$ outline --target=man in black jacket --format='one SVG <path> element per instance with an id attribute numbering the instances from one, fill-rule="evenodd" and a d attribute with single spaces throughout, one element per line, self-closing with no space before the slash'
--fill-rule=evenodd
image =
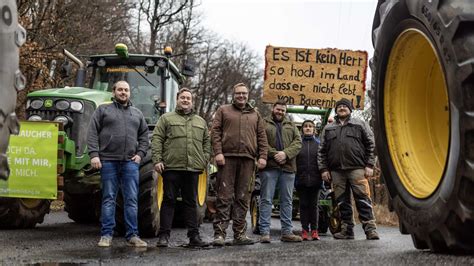
<path id="1" fill-rule="evenodd" d="M 130 104 L 130 85 L 125 81 L 118 81 L 112 88 L 113 103 L 100 105 L 93 114 L 88 133 L 88 147 L 91 165 L 95 169 L 100 169 L 101 175 L 102 197 L 101 222 L 101 238 L 97 246 L 104 247 L 110 247 L 112 240 L 113 232 L 115 225 L 115 210 L 117 191 L 121 188 L 124 204 L 124 215 L 126 231 L 127 246 L 144 247 L 148 245 L 138 237 L 138 196 L 139 166 L 141 161 L 146 155 L 149 144 L 147 124 L 141 111 Z"/>
<path id="2" fill-rule="evenodd" d="M 321 136 L 321 140 L 318 157 L 319 166 L 323 181 L 329 182 L 332 178 L 336 199 L 340 208 L 342 223 L 341 232 L 334 234 L 334 238 L 339 239 L 354 239 L 354 234 L 353 229 L 354 225 L 350 195 L 352 190 L 361 223 L 366 234 L 366 238 L 370 240 L 377 240 L 379 237 L 376 231 L 376 226 L 370 196 L 370 191 L 367 178 L 373 175 L 373 168 L 375 161 L 374 151 L 375 147 L 374 135 L 365 121 L 351 117 L 351 113 L 353 109 L 352 102 L 344 98 L 336 102 L 336 114 L 335 121 L 324 128 Z"/>

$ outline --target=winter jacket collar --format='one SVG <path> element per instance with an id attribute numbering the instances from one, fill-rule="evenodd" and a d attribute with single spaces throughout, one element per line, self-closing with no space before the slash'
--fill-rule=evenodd
<path id="1" fill-rule="evenodd" d="M 126 105 L 123 105 L 117 101 L 116 100 L 115 98 L 112 98 L 112 100 L 116 107 L 126 109 L 133 105 L 131 101 L 129 100 Z"/>
<path id="2" fill-rule="evenodd" d="M 185 113 L 182 109 L 178 109 L 176 106 L 175 111 L 176 113 L 183 116 L 189 115 L 188 116 L 194 115 L 195 113 L 194 109 L 191 109 L 191 112 L 187 113 Z"/>
<path id="3" fill-rule="evenodd" d="M 236 109 L 243 112 L 249 112 L 253 110 L 254 110 L 254 108 L 251 104 L 247 103 L 246 104 L 244 107 L 245 108 L 241 108 L 239 107 L 234 103 L 232 103 L 232 106 Z"/>

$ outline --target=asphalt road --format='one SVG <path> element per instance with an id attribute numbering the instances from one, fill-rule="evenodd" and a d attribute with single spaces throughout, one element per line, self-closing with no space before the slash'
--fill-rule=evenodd
<path id="1" fill-rule="evenodd" d="M 139 264 L 143 265 L 162 264 L 269 264 L 277 265 L 298 264 L 350 265 L 354 264 L 389 265 L 474 265 L 474 256 L 460 256 L 440 254 L 434 254 L 428 251 L 421 251 L 414 248 L 410 237 L 399 233 L 398 228 L 390 227 L 379 227 L 379 233 L 382 239 L 378 241 L 367 241 L 359 224 L 356 228 L 356 240 L 334 240 L 330 235 L 322 236 L 321 241 L 313 241 L 297 243 L 283 243 L 279 241 L 279 222 L 276 218 L 272 220 L 272 244 L 257 244 L 249 246 L 228 246 L 220 248 L 191 249 L 183 246 L 187 243 L 186 229 L 174 229 L 171 238 L 171 248 L 155 248 L 157 238 L 145 239 L 150 247 L 141 249 L 126 247 L 124 239 L 120 237 L 115 237 L 111 248 L 98 248 L 96 245 L 99 238 L 99 227 L 91 225 L 81 225 L 73 223 L 64 212 L 54 212 L 46 216 L 45 222 L 34 229 L 28 230 L 10 230 L 0 231 L 0 260 L 2 265 L 23 264 L 48 265 L 66 264 L 111 265 L 122 265 Z M 206 223 L 201 226 L 201 233 L 204 240 L 212 241 L 212 224 Z M 294 221 L 295 230 L 300 230 L 299 221 Z"/>

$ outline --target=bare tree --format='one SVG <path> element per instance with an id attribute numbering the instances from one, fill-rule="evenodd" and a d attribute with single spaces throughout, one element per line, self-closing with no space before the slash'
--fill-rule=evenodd
<path id="1" fill-rule="evenodd" d="M 149 26 L 150 33 L 148 54 L 155 54 L 157 49 L 157 40 L 159 35 L 164 29 L 174 23 L 178 14 L 184 10 L 191 8 L 193 5 L 194 0 L 182 0 L 178 1 L 168 0 L 139 0 L 139 9 L 145 18 Z"/>
<path id="2" fill-rule="evenodd" d="M 61 85 L 61 80 L 54 72 L 55 62 L 62 62 L 62 49 L 66 48 L 78 54 L 82 53 L 87 54 L 111 51 L 115 43 L 125 39 L 125 33 L 123 26 L 129 18 L 130 3 L 125 0 L 116 0 L 102 1 L 88 0 L 78 1 L 56 0 L 33 1 L 29 0 L 18 0 L 19 21 L 27 30 L 27 41 L 20 51 L 20 66 L 27 79 L 26 89 L 18 95 L 17 112 L 22 116 L 27 93 L 39 89 Z"/>
<path id="3" fill-rule="evenodd" d="M 198 75 L 193 87 L 199 99 L 196 106 L 198 113 L 206 119 L 210 119 L 219 105 L 229 103 L 232 99 L 231 89 L 236 83 L 243 82 L 249 86 L 251 96 L 255 96 L 260 94 L 261 86 L 260 80 L 261 76 L 258 65 L 258 58 L 255 53 L 249 50 L 245 45 L 233 43 L 226 41 L 219 41 L 211 34 L 202 47 L 203 52 L 198 60 L 200 63 L 198 70 Z"/>

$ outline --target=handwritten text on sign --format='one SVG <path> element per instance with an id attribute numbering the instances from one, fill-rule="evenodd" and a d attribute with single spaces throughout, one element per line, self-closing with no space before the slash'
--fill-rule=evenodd
<path id="1" fill-rule="evenodd" d="M 267 103 L 273 103 L 280 99 L 285 101 L 289 104 L 293 105 L 316 106 L 324 108 L 334 108 L 336 102 L 342 98 L 346 98 L 352 100 L 354 108 L 363 109 L 364 105 L 364 98 L 367 64 L 367 52 L 363 51 L 340 50 L 336 49 L 315 49 L 291 48 L 267 46 L 266 51 L 266 60 L 263 101 Z"/>

